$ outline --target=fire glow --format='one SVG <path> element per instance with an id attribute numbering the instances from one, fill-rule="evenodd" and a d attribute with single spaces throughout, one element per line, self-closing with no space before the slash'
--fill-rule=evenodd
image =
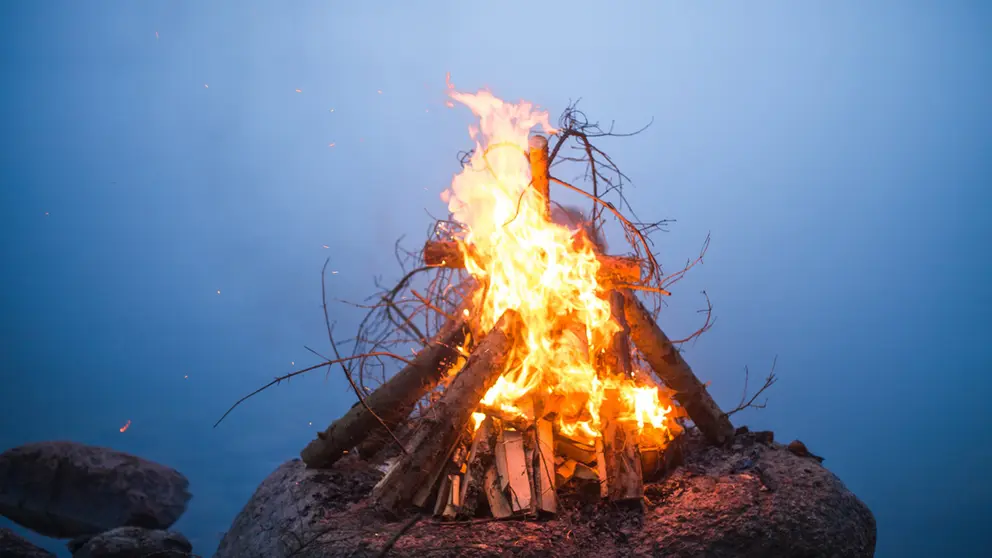
<path id="1" fill-rule="evenodd" d="M 682 429 L 675 419 L 685 415 L 671 400 L 671 393 L 658 387 L 645 373 L 604 369 L 601 359 L 620 327 L 612 315 L 608 294 L 596 277 L 600 267 L 594 243 L 582 229 L 574 230 L 549 220 L 546 197 L 531 186 L 530 133 L 537 126 L 545 133 L 554 134 L 546 113 L 527 102 L 508 103 L 483 90 L 473 95 L 456 91 L 449 85 L 450 98 L 470 108 L 480 121 L 469 129 L 476 146 L 469 162 L 442 195 L 453 218 L 465 228 L 454 236 L 464 256 L 466 270 L 486 287 L 475 293 L 474 305 L 481 328 L 488 332 L 508 308 L 518 312 L 525 329 L 507 368 L 479 403 L 532 421 L 538 411 L 543 415 L 555 413 L 561 435 L 591 444 L 600 436 L 606 419 L 635 425 L 642 444 L 664 447 Z M 477 429 L 486 415 L 476 412 L 473 416 Z"/>

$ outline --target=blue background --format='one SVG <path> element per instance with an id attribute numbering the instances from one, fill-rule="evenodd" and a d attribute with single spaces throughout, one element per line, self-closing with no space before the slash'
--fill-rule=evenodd
<path id="1" fill-rule="evenodd" d="M 734 407 L 740 396 L 744 365 L 761 377 L 777 354 L 779 376 L 767 408 L 734 417 L 787 441 L 800 437 L 872 509 L 878 520 L 878 556 L 977 556 L 991 544 L 989 462 L 990 249 L 992 4 L 981 2 L 752 2 L 742 3 L 582 2 L 4 2 L 1 7 L 0 176 L 1 449 L 36 440 L 69 439 L 123 449 L 177 468 L 190 477 L 194 498 L 177 527 L 207 556 L 259 482 L 352 404 L 341 375 L 300 377 L 248 402 L 216 430 L 210 427 L 232 401 L 275 376 L 317 361 L 302 346 L 327 349 L 320 304 L 319 268 L 329 255 L 331 296 L 357 301 L 373 291 L 373 275 L 398 276 L 391 245 L 400 234 L 419 241 L 432 214 L 445 212 L 439 196 L 458 168 L 455 152 L 469 147 L 470 111 L 444 107 L 444 73 L 463 91 L 487 86 L 503 98 L 532 100 L 557 115 L 575 97 L 589 115 L 630 131 L 654 117 L 654 125 L 638 137 L 601 143 L 636 184 L 626 192 L 642 217 L 678 219 L 671 232 L 658 237 L 662 259 L 671 269 L 695 254 L 708 230 L 714 236 L 707 260 L 677 287 L 661 324 L 675 338 L 698 327 L 699 290 L 706 289 L 716 306 L 717 325 L 685 354 L 723 407 Z M 346 306 L 333 308 L 339 331 L 354 329 L 360 314 Z M 44 545 L 65 552 L 59 540 Z"/>

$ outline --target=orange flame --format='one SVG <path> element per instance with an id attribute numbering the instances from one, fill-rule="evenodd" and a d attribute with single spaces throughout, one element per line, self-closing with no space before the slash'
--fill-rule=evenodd
<path id="1" fill-rule="evenodd" d="M 455 91 L 449 80 L 449 95 L 453 100 L 470 108 L 480 121 L 468 129 L 476 145 L 469 163 L 441 196 L 456 221 L 466 226 L 455 236 L 463 252 L 467 271 L 488 286 L 476 295 L 477 316 L 483 330 L 489 331 L 506 309 L 516 309 L 526 327 L 520 355 L 484 396 L 482 404 L 533 420 L 535 399 L 557 413 L 561 433 L 578 440 L 593 441 L 602 427 L 604 403 L 608 402 L 614 419 L 637 425 L 638 431 L 662 446 L 679 429 L 669 398 L 644 378 L 634 379 L 595 368 L 593 355 L 603 354 L 619 326 L 612 318 L 607 296 L 596 280 L 600 264 L 590 244 L 576 241 L 575 231 L 545 219 L 543 196 L 530 186 L 531 170 L 527 154 L 530 131 L 536 126 L 553 135 L 547 112 L 536 109 L 530 102 L 507 103 L 485 90 L 470 94 Z M 473 417 L 477 428 L 485 416 L 477 412 Z"/>

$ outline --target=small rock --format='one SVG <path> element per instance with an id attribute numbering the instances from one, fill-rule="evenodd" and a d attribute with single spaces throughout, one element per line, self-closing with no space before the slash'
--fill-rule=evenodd
<path id="1" fill-rule="evenodd" d="M 0 528 L 0 557 L 9 558 L 55 558 L 54 554 L 38 547 L 7 528 Z"/>
<path id="2" fill-rule="evenodd" d="M 186 558 L 191 556 L 192 544 L 179 532 L 132 527 L 120 527 L 89 537 L 83 537 L 68 543 L 73 558 L 131 558 L 151 556 L 158 558 Z"/>
<path id="3" fill-rule="evenodd" d="M 164 529 L 172 525 L 184 511 L 191 496 L 188 490 L 188 480 L 175 470 L 142 458 L 109 449 L 64 441 L 29 444 L 8 450 L 0 455 L 0 513 L 15 522 L 40 534 L 56 538 L 67 538 L 99 533 L 122 526 L 137 526 L 152 529 Z"/>
<path id="4" fill-rule="evenodd" d="M 810 457 L 822 463 L 824 458 L 811 453 L 803 442 L 795 440 L 788 444 L 788 450 L 799 457 Z"/>
<path id="5" fill-rule="evenodd" d="M 762 443 L 768 445 L 772 444 L 774 441 L 774 431 L 755 431 L 754 434 L 754 438 L 756 442 Z"/>

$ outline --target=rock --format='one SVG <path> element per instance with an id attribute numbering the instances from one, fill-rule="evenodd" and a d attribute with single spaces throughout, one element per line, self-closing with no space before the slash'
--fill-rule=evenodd
<path id="1" fill-rule="evenodd" d="M 290 460 L 278 468 L 263 481 L 220 542 L 215 558 L 266 558 L 322 556 L 319 548 L 314 549 L 315 554 L 309 554 L 307 548 L 318 534 L 331 530 L 334 515 L 347 515 L 350 508 L 359 503 L 364 503 L 372 488 L 383 477 L 383 472 L 351 455 L 340 460 L 332 470 L 308 470 L 300 459 Z"/>
<path id="2" fill-rule="evenodd" d="M 57 538 L 67 538 L 98 533 L 123 526 L 135 526 L 153 529 L 165 529 L 172 525 L 184 511 L 191 496 L 188 490 L 188 480 L 175 470 L 135 456 L 109 449 L 70 442 L 57 441 L 30 444 L 11 449 L 0 455 L 0 513 L 15 522 L 40 534 Z"/>
<path id="3" fill-rule="evenodd" d="M 7 558 L 55 558 L 54 554 L 38 547 L 28 541 L 9 529 L 5 528 L 0 528 L 0 557 Z"/>
<path id="4" fill-rule="evenodd" d="M 758 431 L 754 433 L 754 437 L 756 442 L 768 445 L 772 444 L 774 441 L 774 432 L 770 431 Z"/>
<path id="5" fill-rule="evenodd" d="M 811 453 L 803 442 L 795 440 L 788 444 L 787 449 L 799 457 L 808 457 L 816 460 L 821 463 L 823 462 L 824 458 Z"/>
<path id="6" fill-rule="evenodd" d="M 141 558 L 151 556 L 158 558 L 186 558 L 192 556 L 192 545 L 183 535 L 177 532 L 136 527 L 120 527 L 92 536 L 85 536 L 72 540 L 68 546 L 74 558 Z"/>
<path id="7" fill-rule="evenodd" d="M 573 556 L 760 557 L 773 556 L 783 558 L 821 556 L 864 558 L 873 556 L 877 529 L 872 513 L 836 476 L 813 460 L 796 456 L 780 444 L 756 443 L 753 433 L 741 433 L 742 451 L 708 446 L 696 431 L 684 436 L 683 465 L 662 480 L 645 484 L 646 499 L 651 503 L 646 510 L 618 508 L 607 503 L 582 504 L 578 495 L 559 493 L 559 516 L 546 521 L 495 521 L 441 524 L 430 518 L 415 519 L 389 549 L 389 558 L 412 558 L 458 556 Z M 227 532 L 214 558 L 314 558 L 328 556 L 373 557 L 408 524 L 409 518 L 389 521 L 368 507 L 366 496 L 382 473 L 373 465 L 349 456 L 325 471 L 307 470 L 298 459 L 285 463 L 264 481 Z"/>

